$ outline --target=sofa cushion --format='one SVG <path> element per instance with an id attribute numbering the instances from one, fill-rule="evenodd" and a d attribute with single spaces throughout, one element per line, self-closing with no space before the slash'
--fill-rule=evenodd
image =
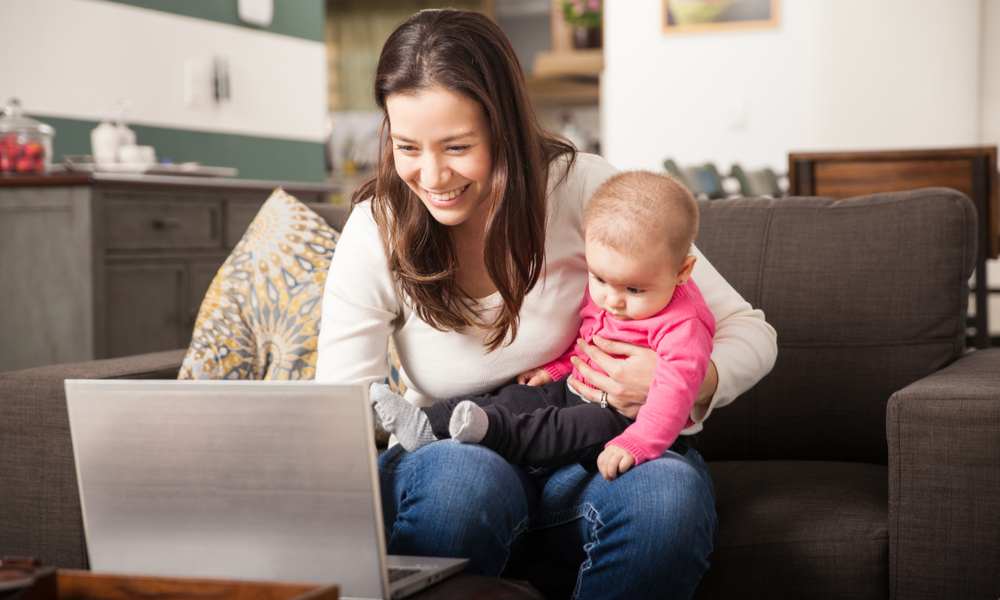
<path id="1" fill-rule="evenodd" d="M 343 227 L 351 211 L 351 205 L 336 205 L 328 203 L 309 202 L 304 204 L 311 210 L 324 219 L 326 223 L 339 232 L 343 230 Z"/>
<path id="2" fill-rule="evenodd" d="M 708 463 L 716 489 L 716 506 L 720 525 L 709 564 L 694 598 L 840 599 L 883 598 L 888 596 L 888 490 L 886 466 L 857 463 L 813 461 L 726 461 Z"/>
<path id="3" fill-rule="evenodd" d="M 182 349 L 132 357 L 61 364 L 0 373 L 0 509 L 0 555 L 29 556 L 39 558 L 46 565 L 68 568 L 87 568 L 87 561 L 82 518 L 64 388 L 64 379 L 96 378 L 163 379 L 175 377 L 184 353 Z"/>
<path id="4" fill-rule="evenodd" d="M 316 342 L 319 329 L 324 283 L 339 234 L 298 200 L 278 188 L 265 203 L 212 282 L 199 311 L 190 347 L 178 377 L 182 379 L 311 379 L 315 378 Z"/>
<path id="5" fill-rule="evenodd" d="M 887 401 L 894 392 L 954 361 L 964 351 L 969 280 L 974 266 L 976 246 L 976 214 L 970 199 L 952 189 L 932 188 L 917 191 L 874 195 L 838 201 L 826 198 L 749 199 L 700 201 L 701 225 L 696 244 L 717 269 L 754 307 L 760 308 L 777 331 L 778 353 L 774 369 L 755 387 L 731 405 L 714 412 L 699 437 L 699 450 L 708 460 L 761 459 L 845 460 L 886 464 L 885 412 Z"/>

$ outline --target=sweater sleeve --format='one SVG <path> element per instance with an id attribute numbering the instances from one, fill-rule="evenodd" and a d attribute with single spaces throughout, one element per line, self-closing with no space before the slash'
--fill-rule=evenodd
<path id="1" fill-rule="evenodd" d="M 542 367 L 542 369 L 550 375 L 554 381 L 558 381 L 567 377 L 572 371 L 572 363 L 570 359 L 574 354 L 576 344 L 574 340 L 573 346 L 565 353 L 555 360 Z"/>
<path id="2" fill-rule="evenodd" d="M 695 406 L 690 415 L 695 424 L 684 433 L 696 433 L 702 429 L 701 422 L 705 420 L 714 408 L 727 405 L 769 373 L 774 364 L 777 354 L 776 333 L 773 327 L 765 321 L 763 312 L 752 307 L 718 272 L 697 248 L 692 247 L 692 252 L 697 258 L 692 276 L 697 282 L 703 296 L 717 323 L 711 359 L 718 372 L 718 386 L 709 406 Z"/>
<path id="3" fill-rule="evenodd" d="M 656 350 L 659 357 L 646 403 L 640 408 L 635 422 L 620 435 L 609 442 L 630 452 L 635 459 L 637 465 L 660 456 L 670 447 L 687 424 L 701 383 L 704 378 L 712 348 L 712 332 L 700 319 L 692 317 L 673 325 L 658 338 Z"/>
<path id="4" fill-rule="evenodd" d="M 368 384 L 385 379 L 391 372 L 387 356 L 389 337 L 394 329 L 394 323 L 401 308 L 397 298 L 376 224 L 372 218 L 369 203 L 365 202 L 355 207 L 345 226 L 334 253 L 324 291 L 321 326 L 318 338 L 316 380 L 322 382 L 355 383 Z"/>

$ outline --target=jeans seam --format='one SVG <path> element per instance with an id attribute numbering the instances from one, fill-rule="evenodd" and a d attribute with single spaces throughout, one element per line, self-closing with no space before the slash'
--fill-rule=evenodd
<path id="1" fill-rule="evenodd" d="M 500 568 L 499 573 L 503 573 L 511 556 L 510 548 L 516 538 L 523 533 L 527 528 L 527 524 L 531 517 L 527 516 L 515 526 L 509 539 L 504 543 L 508 551 L 508 554 Z"/>
<path id="2" fill-rule="evenodd" d="M 536 530 L 559 526 L 582 517 L 587 519 L 587 510 L 597 512 L 590 503 L 587 503 L 562 510 L 556 513 L 536 517 L 536 524 L 531 530 Z"/>
<path id="3" fill-rule="evenodd" d="M 592 541 L 584 545 L 583 548 L 586 554 L 586 558 L 581 565 L 571 599 L 575 600 L 579 597 L 583 576 L 593 565 L 593 561 L 591 557 L 591 552 L 600 542 L 598 532 L 604 525 L 600 518 L 599 512 L 593 505 L 589 503 L 585 505 L 588 510 L 579 516 L 591 522 L 591 529 Z"/>

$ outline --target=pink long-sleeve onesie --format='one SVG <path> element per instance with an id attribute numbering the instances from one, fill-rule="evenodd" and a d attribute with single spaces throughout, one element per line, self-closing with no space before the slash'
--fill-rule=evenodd
<path id="1" fill-rule="evenodd" d="M 620 435 L 608 442 L 627 450 L 635 459 L 636 465 L 662 455 L 674 442 L 682 430 L 692 425 L 690 414 L 706 372 L 712 349 L 712 340 L 715 330 L 715 320 L 693 280 L 689 279 L 686 284 L 677 287 L 668 305 L 654 316 L 640 320 L 619 320 L 596 306 L 586 290 L 580 314 L 583 320 L 578 333 L 589 344 L 595 335 L 605 338 L 647 347 L 656 351 L 658 358 L 646 403 L 640 408 L 635 422 Z M 542 368 L 557 381 L 572 373 L 574 377 L 592 387 L 572 365 L 570 357 L 575 355 L 600 372 L 605 372 L 573 343 L 567 353 Z"/>

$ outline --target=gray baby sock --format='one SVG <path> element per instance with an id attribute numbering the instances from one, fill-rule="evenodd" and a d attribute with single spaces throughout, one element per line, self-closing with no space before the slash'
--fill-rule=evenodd
<path id="1" fill-rule="evenodd" d="M 378 415 L 385 429 L 396 436 L 403 448 L 409 452 L 413 452 L 422 447 L 437 440 L 430 423 L 425 413 L 391 390 L 389 386 L 383 383 L 374 382 L 370 387 L 370 402 Z"/>
<path id="2" fill-rule="evenodd" d="M 456 406 L 449 423 L 449 431 L 452 438 L 463 443 L 478 443 L 483 440 L 488 430 L 489 422 L 487 414 L 481 407 L 470 401 L 463 401 Z"/>

